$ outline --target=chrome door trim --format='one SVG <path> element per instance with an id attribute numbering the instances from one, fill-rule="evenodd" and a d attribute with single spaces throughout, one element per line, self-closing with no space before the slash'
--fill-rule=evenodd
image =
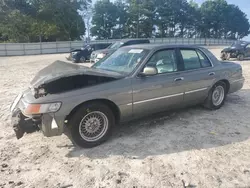
<path id="1" fill-rule="evenodd" d="M 169 98 L 179 96 L 184 95 L 184 93 L 176 93 L 178 94 L 169 95 L 161 97 L 153 98 L 145 100 L 139 101 L 132 103 L 126 104 L 128 105 L 130 105 L 135 104 L 133 105 L 138 104 L 139 104 L 147 102 L 149 102 L 157 100 Z"/>
<path id="2" fill-rule="evenodd" d="M 183 93 L 179 93 L 171 95 L 169 95 L 161 97 L 153 98 L 145 100 L 139 101 L 133 103 L 129 103 L 126 105 L 130 106 L 134 104 L 135 106 L 135 104 L 139 104 L 147 102 L 149 102 L 157 100 L 169 98 L 179 96 L 186 94 L 189 94 L 201 91 L 207 90 L 209 88 L 205 87 L 207 88 L 202 88 L 194 90 L 188 91 Z"/>
<path id="3" fill-rule="evenodd" d="M 206 88 L 202 88 L 194 90 L 192 90 L 185 92 L 185 94 L 189 94 L 201 91 L 207 90 L 207 86 Z"/>

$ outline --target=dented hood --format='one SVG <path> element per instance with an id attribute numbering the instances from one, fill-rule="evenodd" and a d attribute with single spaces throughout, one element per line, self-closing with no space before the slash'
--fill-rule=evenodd
<path id="1" fill-rule="evenodd" d="M 115 72 L 98 69 L 92 68 L 90 68 L 76 64 L 69 63 L 61 61 L 55 61 L 55 62 L 38 72 L 32 81 L 31 80 L 30 87 L 33 88 L 37 88 L 42 85 L 59 79 L 61 78 L 73 76 L 78 75 L 87 75 L 103 77 L 117 78 L 121 78 L 124 76 L 120 74 Z"/>

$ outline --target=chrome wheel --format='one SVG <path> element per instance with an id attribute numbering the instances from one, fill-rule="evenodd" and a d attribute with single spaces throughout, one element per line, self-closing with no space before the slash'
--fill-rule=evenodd
<path id="1" fill-rule="evenodd" d="M 212 94 L 212 99 L 213 105 L 217 106 L 221 105 L 222 101 L 223 102 L 225 95 L 225 91 L 223 86 L 217 86 L 214 90 Z"/>
<path id="2" fill-rule="evenodd" d="M 85 116 L 83 118 L 80 123 L 79 128 L 79 132 L 82 138 L 87 141 L 90 142 L 94 142 L 98 140 L 104 136 L 108 129 L 108 120 L 107 116 L 103 113 L 99 111 L 96 111 L 89 113 Z"/>

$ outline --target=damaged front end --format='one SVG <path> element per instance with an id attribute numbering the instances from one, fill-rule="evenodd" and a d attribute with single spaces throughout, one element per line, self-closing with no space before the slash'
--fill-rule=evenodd
<path id="1" fill-rule="evenodd" d="M 43 97 L 49 94 L 60 94 L 60 93 L 74 90 L 92 86 L 116 80 L 116 78 L 103 76 L 90 75 L 86 75 L 82 74 L 84 75 L 73 75 L 62 77 L 59 78 L 51 81 L 47 81 L 47 82 L 42 84 L 35 88 L 32 88 L 32 91 L 36 99 L 42 97 Z"/>
<path id="2" fill-rule="evenodd" d="M 11 106 L 11 123 L 12 125 L 17 138 L 18 139 L 22 138 L 25 133 L 29 134 L 37 131 L 42 130 L 43 134 L 48 137 L 60 135 L 64 132 L 63 131 L 64 121 L 65 117 L 60 117 L 56 115 L 56 113 L 60 108 L 62 103 L 58 102 L 54 103 L 34 104 L 26 103 L 25 98 L 22 93 L 20 99 L 18 96 Z"/>
<path id="3" fill-rule="evenodd" d="M 12 121 L 12 125 L 18 139 L 20 139 L 26 133 L 31 133 L 40 129 L 46 137 L 63 135 L 67 114 L 65 114 L 62 108 L 67 108 L 67 104 L 63 104 L 64 93 L 68 92 L 74 92 L 81 89 L 81 93 L 87 92 L 85 88 L 116 80 L 121 77 L 121 75 L 105 71 L 100 71 L 89 68 L 67 63 L 66 62 L 56 61 L 47 67 L 38 72 L 38 73 L 32 81 L 29 89 L 17 96 L 12 105 L 11 104 Z M 71 95 L 71 93 L 66 94 Z"/>
<path id="4" fill-rule="evenodd" d="M 25 133 L 32 133 L 40 130 L 38 125 L 42 122 L 41 121 L 38 117 L 37 121 L 33 121 L 36 119 L 29 118 L 24 116 L 20 110 L 18 109 L 16 109 L 12 114 L 11 122 L 13 127 L 13 129 L 16 135 L 17 139 L 18 139 L 22 138 Z"/>
<path id="5" fill-rule="evenodd" d="M 117 73 L 113 72 L 94 69 L 75 64 L 72 64 L 60 61 L 57 61 L 40 71 L 38 73 L 32 81 L 30 87 L 35 98 L 43 97 L 49 94 L 60 94 L 60 93 L 74 90 L 92 86 L 112 81 L 116 80 L 122 76 Z"/>

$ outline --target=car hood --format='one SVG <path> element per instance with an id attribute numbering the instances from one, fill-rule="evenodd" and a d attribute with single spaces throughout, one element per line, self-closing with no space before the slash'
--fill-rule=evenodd
<path id="1" fill-rule="evenodd" d="M 115 78 L 119 78 L 124 77 L 120 74 L 115 72 L 98 69 L 85 67 L 80 65 L 69 63 L 61 61 L 56 61 L 50 65 L 39 71 L 31 82 L 30 85 L 31 88 L 39 88 L 40 86 L 50 82 L 58 80 L 62 78 L 77 76 L 82 75 L 86 75 L 100 77 Z"/>
<path id="2" fill-rule="evenodd" d="M 103 49 L 101 50 L 97 50 L 92 53 L 97 54 L 103 53 L 108 54 L 112 53 L 117 49 Z"/>

